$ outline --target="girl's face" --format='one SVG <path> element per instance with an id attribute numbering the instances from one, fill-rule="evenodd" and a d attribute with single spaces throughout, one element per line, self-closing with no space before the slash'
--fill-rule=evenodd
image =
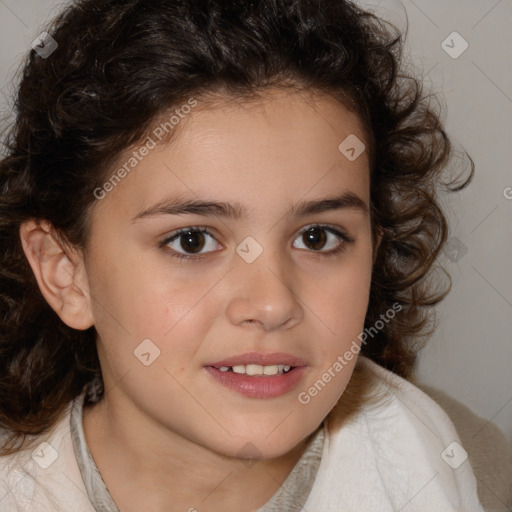
<path id="1" fill-rule="evenodd" d="M 91 218 L 91 231 L 85 258 L 90 309 L 98 336 L 98 348 L 106 391 L 105 401 L 129 424 L 152 439 L 168 435 L 228 456 L 238 456 L 250 450 L 265 459 L 286 453 L 317 428 L 344 391 L 357 359 L 337 359 L 359 342 L 368 303 L 372 264 L 372 242 L 369 209 L 369 165 L 366 150 L 356 158 L 365 139 L 358 118 L 331 98 L 272 90 L 264 98 L 242 106 L 220 100 L 216 108 L 196 109 L 181 117 L 171 143 L 148 143 L 149 151 L 138 151 L 138 163 L 99 200 Z M 134 154 L 130 150 L 111 171 L 113 176 Z M 177 204 L 189 202 L 209 204 L 186 209 Z M 286 374 L 278 364 L 295 367 Z M 237 371 L 270 374 L 244 376 Z M 193 232 L 179 236 L 176 231 L 185 228 Z"/>

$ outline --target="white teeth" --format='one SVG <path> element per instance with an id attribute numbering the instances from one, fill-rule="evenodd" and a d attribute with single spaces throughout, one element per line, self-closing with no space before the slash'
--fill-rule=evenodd
<path id="1" fill-rule="evenodd" d="M 250 365 L 246 365 L 246 374 L 251 376 L 256 375 L 263 375 L 263 366 L 254 364 L 248 364 Z"/>
<path id="2" fill-rule="evenodd" d="M 264 375 L 271 376 L 285 373 L 289 371 L 292 367 L 289 365 L 280 364 L 276 365 L 266 365 L 266 366 L 255 364 L 249 364 L 247 365 L 236 365 L 231 367 L 233 372 L 239 374 L 245 374 L 251 376 L 260 376 Z M 229 371 L 230 367 L 223 366 L 219 368 L 220 371 L 225 372 Z"/>
<path id="3" fill-rule="evenodd" d="M 265 366 L 263 367 L 263 371 L 264 375 L 277 375 L 279 371 L 279 369 L 277 365 L 272 365 L 270 366 Z"/>

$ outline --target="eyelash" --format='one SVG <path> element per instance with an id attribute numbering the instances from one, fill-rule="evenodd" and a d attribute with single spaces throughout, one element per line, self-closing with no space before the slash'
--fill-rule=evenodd
<path id="1" fill-rule="evenodd" d="M 326 252 L 318 251 L 307 251 L 309 252 L 326 257 L 333 256 L 342 252 L 346 248 L 346 244 L 353 243 L 355 240 L 342 230 L 328 225 L 317 224 L 313 224 L 304 228 L 299 232 L 298 236 L 300 236 L 307 231 L 314 227 L 323 229 L 334 235 L 343 241 L 336 248 Z M 179 238 L 182 234 L 190 232 L 198 232 L 207 234 L 215 239 L 206 226 L 192 226 L 179 229 L 160 243 L 160 248 L 165 248 L 170 243 Z M 170 249 L 172 257 L 178 258 L 180 260 L 185 260 L 190 261 L 204 258 L 204 255 L 189 255 L 177 252 L 171 249 Z"/>

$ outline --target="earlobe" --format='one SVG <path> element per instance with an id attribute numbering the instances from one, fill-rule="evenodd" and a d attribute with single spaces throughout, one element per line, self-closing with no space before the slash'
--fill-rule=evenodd
<path id="1" fill-rule="evenodd" d="M 65 324 L 75 329 L 83 330 L 87 329 L 93 325 L 86 271 L 82 255 L 68 247 L 64 248 L 60 241 L 56 238 L 49 223 L 45 221 L 30 220 L 20 225 L 20 236 L 23 249 L 44 298 Z"/>

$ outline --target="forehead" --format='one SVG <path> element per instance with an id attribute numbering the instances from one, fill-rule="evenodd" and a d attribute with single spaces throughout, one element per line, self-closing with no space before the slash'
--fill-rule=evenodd
<path id="1" fill-rule="evenodd" d="M 203 104 L 198 98 L 198 106 L 181 118 L 179 124 L 173 130 L 172 139 L 160 141 L 153 135 L 154 146 L 102 202 L 118 208 L 121 203 L 129 204 L 127 213 L 133 213 L 131 206 L 143 209 L 169 196 L 205 197 L 228 201 L 236 200 L 243 204 L 268 202 L 268 205 L 285 201 L 288 207 L 298 199 L 350 190 L 368 200 L 369 178 L 369 163 L 363 126 L 357 115 L 329 96 L 277 90 L 246 102 L 235 102 L 220 98 Z M 131 156 L 128 151 L 111 170 L 112 174 Z M 161 127 L 165 121 L 164 115 L 159 120 Z"/>
<path id="2" fill-rule="evenodd" d="M 210 140 L 217 149 L 230 145 L 232 150 L 264 143 L 272 155 L 279 154 L 288 159 L 292 156 L 287 150 L 294 146 L 294 153 L 307 153 L 311 146 L 318 145 L 320 137 L 325 141 L 325 145 L 333 143 L 337 150 L 340 142 L 350 135 L 355 136 L 369 149 L 366 140 L 365 126 L 357 114 L 332 96 L 313 90 L 302 90 L 271 88 L 255 96 L 231 98 L 219 95 L 207 96 L 198 100 L 198 106 L 183 119 L 171 135 L 176 146 L 192 146 L 203 145 Z M 299 144 L 303 147 L 301 152 L 298 148 Z M 365 154 L 363 159 L 369 155 Z"/>

